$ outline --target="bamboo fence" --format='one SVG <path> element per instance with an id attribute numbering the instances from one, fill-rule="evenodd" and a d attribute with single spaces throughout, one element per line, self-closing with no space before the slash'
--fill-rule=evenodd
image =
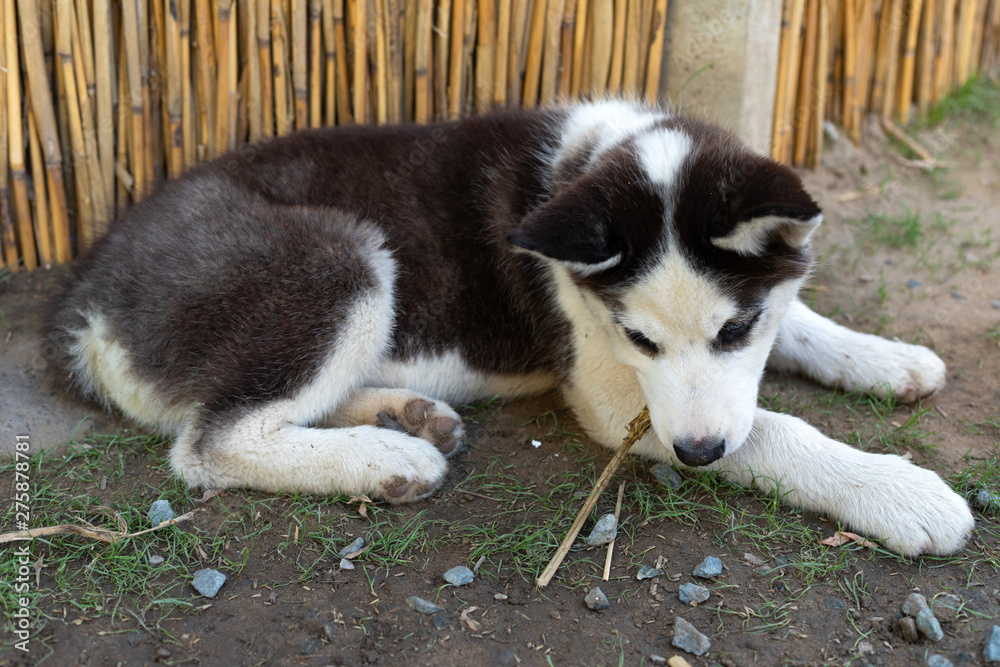
<path id="1" fill-rule="evenodd" d="M 507 107 L 546 105 L 587 96 L 623 94 L 656 102 L 660 78 L 667 0 L 0 0 L 0 267 L 14 271 L 67 262 L 105 231 L 118 210 L 148 193 L 158 180 L 175 176 L 238 145 L 313 127 L 359 123 L 429 122 Z M 613 7 L 613 22 L 604 16 Z"/>
<path id="2" fill-rule="evenodd" d="M 616 95 L 658 101 L 669 0 L 0 0 L 0 268 L 14 271 L 67 262 L 101 235 L 119 210 L 151 191 L 155 184 L 240 145 L 306 128 L 357 123 L 431 122 L 502 108 L 548 106 L 571 100 Z M 920 114 L 977 70 L 993 69 L 1000 58 L 1000 0 L 784 0 L 772 155 L 785 162 L 815 164 L 822 148 L 822 120 L 834 120 L 856 139 L 867 111 L 905 124 L 914 105 Z"/>
<path id="3" fill-rule="evenodd" d="M 771 151 L 775 159 L 789 164 L 815 166 L 822 153 L 824 120 L 841 127 L 854 142 L 860 142 L 867 115 L 877 116 L 888 134 L 906 139 L 899 127 L 926 115 L 933 106 L 976 74 L 995 72 L 1000 61 L 1000 0 L 784 0 Z"/>

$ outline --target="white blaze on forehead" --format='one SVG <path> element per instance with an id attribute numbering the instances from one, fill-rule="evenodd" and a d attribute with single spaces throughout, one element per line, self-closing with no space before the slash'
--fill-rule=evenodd
<path id="1" fill-rule="evenodd" d="M 684 163 L 692 149 L 692 141 L 689 135 L 680 130 L 660 128 L 646 133 L 636 138 L 640 162 L 645 169 L 651 181 L 657 184 L 672 187 L 677 183 L 677 178 Z"/>
<path id="2" fill-rule="evenodd" d="M 694 342 L 703 346 L 705 339 L 713 339 L 722 325 L 739 312 L 736 303 L 722 291 L 715 281 L 697 271 L 674 249 L 665 254 L 659 264 L 625 293 L 623 301 L 622 325 L 639 331 L 654 341 L 671 341 L 680 349 Z"/>
<path id="3" fill-rule="evenodd" d="M 663 114 L 652 112 L 632 103 L 616 100 L 578 106 L 571 111 L 563 127 L 560 150 L 571 155 L 575 149 L 592 148 L 591 163 L 606 151 L 631 136 L 649 128 L 657 121 L 667 117 Z"/>

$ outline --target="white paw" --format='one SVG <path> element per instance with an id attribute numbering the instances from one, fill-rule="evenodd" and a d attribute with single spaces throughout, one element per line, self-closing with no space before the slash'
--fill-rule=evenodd
<path id="1" fill-rule="evenodd" d="M 949 487 L 936 473 L 916 466 L 897 456 L 885 456 L 877 468 L 870 471 L 870 481 L 862 482 L 842 519 L 851 527 L 881 541 L 886 548 L 905 556 L 932 555 L 946 555 L 956 552 L 966 543 L 974 527 L 974 519 L 966 501 Z"/>
<path id="2" fill-rule="evenodd" d="M 378 451 L 377 464 L 369 465 L 370 478 L 367 484 L 368 493 L 392 503 L 408 503 L 425 498 L 433 494 L 443 481 L 447 466 L 445 455 L 425 439 L 381 428 L 382 451 Z"/>
<path id="3" fill-rule="evenodd" d="M 883 398 L 894 397 L 903 402 L 911 402 L 940 390 L 945 384 L 946 367 L 943 361 L 934 353 L 926 347 L 887 340 L 873 336 L 866 336 L 863 342 L 847 353 L 850 362 L 844 364 L 844 372 L 837 383 L 849 391 L 863 391 Z"/>

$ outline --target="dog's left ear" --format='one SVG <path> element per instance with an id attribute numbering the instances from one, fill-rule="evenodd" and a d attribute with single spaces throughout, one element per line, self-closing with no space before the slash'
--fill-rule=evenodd
<path id="1" fill-rule="evenodd" d="M 590 275 L 611 268 L 621 262 L 623 253 L 611 237 L 611 225 L 607 201 L 595 183 L 578 182 L 560 193 L 553 199 L 530 212 L 508 236 L 508 240 L 511 244 L 561 262 L 580 275 Z"/>
<path id="2" fill-rule="evenodd" d="M 817 208 L 797 209 L 793 210 L 786 206 L 777 206 L 756 211 L 748 218 L 736 224 L 728 235 L 711 239 L 712 243 L 717 247 L 744 255 L 752 256 L 761 255 L 769 243 L 778 240 L 795 249 L 801 249 L 807 245 L 813 233 L 822 221 L 822 214 Z"/>
<path id="3" fill-rule="evenodd" d="M 760 255 L 772 242 L 780 242 L 794 249 L 803 249 L 822 220 L 821 209 L 803 187 L 798 175 L 788 167 L 764 158 L 758 164 L 751 163 L 750 174 L 739 183 L 740 187 L 731 186 L 729 190 L 722 192 L 726 219 L 725 232 L 711 238 L 711 243 L 720 248 L 748 256 Z"/>

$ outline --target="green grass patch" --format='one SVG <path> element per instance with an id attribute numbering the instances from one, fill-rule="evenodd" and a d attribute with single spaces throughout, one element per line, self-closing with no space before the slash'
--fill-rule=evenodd
<path id="1" fill-rule="evenodd" d="M 983 124 L 995 126 L 1000 118 L 1000 87 L 996 81 L 988 76 L 980 75 L 970 79 L 957 89 L 948 95 L 929 112 L 926 122 L 927 126 L 936 126 L 946 121 Z"/>

